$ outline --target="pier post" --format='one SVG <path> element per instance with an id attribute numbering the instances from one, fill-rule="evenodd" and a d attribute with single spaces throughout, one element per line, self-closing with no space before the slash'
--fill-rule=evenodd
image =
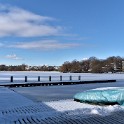
<path id="1" fill-rule="evenodd" d="M 40 82 L 40 76 L 38 76 L 38 82 Z"/>
<path id="2" fill-rule="evenodd" d="M 72 80 L 72 76 L 70 76 L 70 82 Z"/>
<path id="3" fill-rule="evenodd" d="M 49 81 L 51 81 L 51 76 L 49 76 Z"/>
<path id="4" fill-rule="evenodd" d="M 27 76 L 25 76 L 25 82 L 27 82 Z"/>
<path id="5" fill-rule="evenodd" d="M 78 76 L 78 80 L 81 80 L 81 76 Z"/>
<path id="6" fill-rule="evenodd" d="M 13 82 L 13 76 L 10 77 L 10 82 Z"/>
<path id="7" fill-rule="evenodd" d="M 60 76 L 60 81 L 62 81 L 62 76 Z"/>

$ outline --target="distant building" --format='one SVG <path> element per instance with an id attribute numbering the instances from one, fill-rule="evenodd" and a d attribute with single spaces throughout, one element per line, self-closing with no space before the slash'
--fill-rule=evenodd
<path id="1" fill-rule="evenodd" d="M 124 61 L 122 61 L 122 70 L 124 73 Z"/>

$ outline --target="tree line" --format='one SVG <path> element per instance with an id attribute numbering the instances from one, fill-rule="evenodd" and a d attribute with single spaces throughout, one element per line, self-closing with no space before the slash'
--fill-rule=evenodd
<path id="1" fill-rule="evenodd" d="M 68 61 L 64 62 L 61 66 L 45 66 L 47 65 L 39 66 L 29 66 L 25 64 L 19 65 L 14 65 L 16 66 L 10 65 L 8 66 L 3 64 L 1 65 L 0 66 L 0 71 L 59 71 L 65 73 L 90 73 L 88 72 L 93 73 L 106 73 L 110 72 L 114 73 L 115 72 L 119 72 L 124 71 L 124 58 L 123 58 L 119 56 L 111 56 L 113 57 L 109 57 L 105 59 L 99 59 L 95 57 L 91 57 L 85 60 L 80 61 L 74 60 L 70 62 Z"/>
<path id="2" fill-rule="evenodd" d="M 64 64 L 60 67 L 60 71 L 63 72 L 68 73 L 66 72 L 75 73 L 89 73 L 87 72 L 96 73 L 106 73 L 110 72 L 114 73 L 115 72 L 119 72 L 123 71 L 123 64 L 124 58 L 122 58 L 119 56 L 116 57 L 114 56 L 110 57 L 106 58 L 108 59 L 99 59 L 95 57 L 90 57 L 89 59 L 80 61 L 74 60 L 71 62 L 68 61 L 64 62 Z"/>
<path id="3" fill-rule="evenodd" d="M 57 67 L 55 66 L 45 66 L 47 65 L 39 66 L 29 66 L 25 64 L 19 65 L 13 65 L 15 66 L 11 65 L 7 66 L 3 64 L 1 65 L 0 66 L 0 71 L 58 71 Z"/>

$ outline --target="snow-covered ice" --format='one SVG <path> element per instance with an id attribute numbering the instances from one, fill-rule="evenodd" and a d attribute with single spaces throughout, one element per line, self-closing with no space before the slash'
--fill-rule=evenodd
<path id="1" fill-rule="evenodd" d="M 10 81 L 10 77 L 13 76 L 14 80 L 14 82 L 18 83 L 20 82 L 24 82 L 25 75 L 26 76 L 28 77 L 28 81 L 31 82 L 33 81 L 38 82 L 38 76 L 40 76 L 41 80 L 41 82 L 44 82 L 49 81 L 49 76 L 53 77 L 52 78 L 52 81 L 58 81 L 60 80 L 60 76 L 63 76 L 62 80 L 64 81 L 68 81 L 70 80 L 69 76 L 72 76 L 72 80 L 76 81 L 77 79 L 78 81 L 78 76 L 81 76 L 81 80 L 83 81 L 96 80 L 109 80 L 113 79 L 118 80 L 124 80 L 124 73 L 120 74 L 112 73 L 114 74 L 107 73 L 109 74 L 104 73 L 106 74 L 100 74 L 84 73 L 68 73 L 52 72 L 45 72 L 35 71 L 17 72 L 19 71 L 15 72 L 11 72 L 7 71 L 8 72 L 4 71 L 6 72 L 0 72 L 0 83 L 11 83 Z"/>

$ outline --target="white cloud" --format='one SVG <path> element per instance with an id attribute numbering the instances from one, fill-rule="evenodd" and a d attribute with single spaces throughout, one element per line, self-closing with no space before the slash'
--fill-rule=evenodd
<path id="1" fill-rule="evenodd" d="M 6 55 L 5 58 L 9 59 L 18 60 L 22 60 L 24 59 L 19 57 L 15 54 L 10 54 L 12 55 Z"/>
<path id="2" fill-rule="evenodd" d="M 84 58 L 81 60 L 88 60 L 88 58 Z"/>
<path id="3" fill-rule="evenodd" d="M 62 28 L 59 26 L 51 26 L 48 24 L 46 23 L 49 21 L 53 21 L 56 19 L 52 19 L 54 18 L 38 15 L 33 13 L 20 8 L 15 7 L 11 6 L 0 5 L 0 37 L 11 36 L 31 37 L 40 36 L 44 36 L 57 35 L 61 32 Z"/>
<path id="4" fill-rule="evenodd" d="M 45 40 L 43 41 L 26 42 L 21 42 L 20 44 L 20 42 L 13 44 L 7 47 L 15 48 L 28 49 L 32 49 L 45 50 L 49 50 L 62 49 L 66 49 L 76 47 L 80 45 L 81 44 L 73 43 L 62 43 L 55 40 Z"/>

